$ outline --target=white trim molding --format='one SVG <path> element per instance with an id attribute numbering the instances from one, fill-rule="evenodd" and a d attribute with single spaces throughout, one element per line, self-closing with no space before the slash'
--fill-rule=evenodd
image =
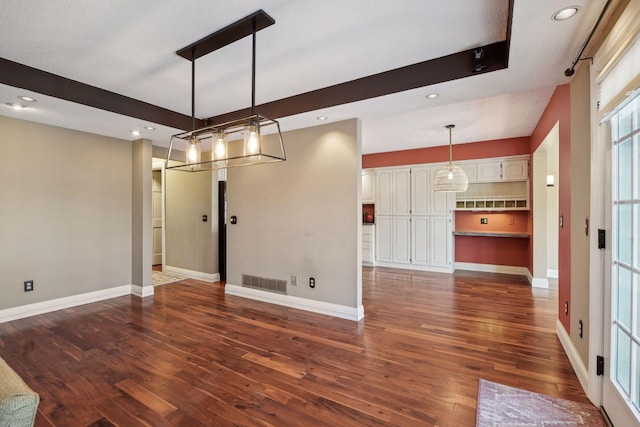
<path id="1" fill-rule="evenodd" d="M 207 273 L 185 269 L 166 265 L 163 267 L 163 271 L 167 273 L 171 273 L 175 274 L 189 278 L 212 283 L 220 281 L 220 277 L 219 273 Z"/>
<path id="2" fill-rule="evenodd" d="M 574 345 L 573 344 L 569 335 L 566 331 L 561 322 L 557 318 L 556 323 L 556 333 L 559 339 L 576 375 L 585 393 L 587 392 L 589 380 L 588 372 L 587 368 L 581 359 Z"/>
<path id="3" fill-rule="evenodd" d="M 35 303 L 0 310 L 0 323 L 11 321 L 73 307 L 118 297 L 133 294 L 133 285 L 125 285 L 117 287 L 96 291 Z"/>
<path id="4" fill-rule="evenodd" d="M 154 295 L 154 287 L 151 285 L 147 286 L 131 285 L 131 294 L 139 297 L 143 298 Z"/>
<path id="5" fill-rule="evenodd" d="M 454 272 L 453 267 L 444 267 L 428 266 L 416 264 L 410 264 L 387 262 L 375 260 L 374 266 L 400 269 L 420 271 L 424 271 L 440 273 L 448 273 L 450 274 Z"/>
<path id="6" fill-rule="evenodd" d="M 530 277 L 529 270 L 525 267 L 510 266 L 487 264 L 471 263 L 455 262 L 455 270 L 461 270 L 483 272 L 506 274 L 520 275 Z M 529 281 L 531 282 L 531 278 Z"/>
<path id="7" fill-rule="evenodd" d="M 549 282 L 547 278 L 543 278 L 533 277 L 530 281 L 532 287 L 539 288 L 549 288 Z"/>
<path id="8" fill-rule="evenodd" d="M 364 307 L 361 305 L 357 308 L 320 301 L 269 292 L 240 286 L 227 283 L 225 286 L 225 294 L 237 296 L 264 302 L 312 312 L 354 321 L 358 321 L 364 319 Z"/>
<path id="9" fill-rule="evenodd" d="M 547 278 L 557 279 L 559 278 L 559 274 L 557 269 L 547 269 Z"/>

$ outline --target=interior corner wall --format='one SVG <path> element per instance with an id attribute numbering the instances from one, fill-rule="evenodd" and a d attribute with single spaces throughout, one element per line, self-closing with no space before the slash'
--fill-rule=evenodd
<path id="1" fill-rule="evenodd" d="M 360 122 L 356 118 L 345 121 L 285 132 L 283 136 L 287 157 L 287 161 L 228 170 L 227 192 L 228 216 L 237 216 L 237 224 L 227 223 L 227 282 L 234 285 L 242 285 L 242 275 L 246 274 L 290 281 L 291 275 L 298 275 L 298 286 L 288 285 L 288 295 L 357 308 L 361 306 L 360 245 L 361 209 L 359 193 L 361 184 L 361 169 Z M 316 285 L 313 289 L 308 285 L 310 277 L 314 277 Z"/>
<path id="2" fill-rule="evenodd" d="M 167 266 L 187 270 L 193 274 L 201 273 L 208 276 L 218 273 L 218 231 L 217 196 L 218 198 L 217 174 L 211 171 L 193 172 L 165 170 L 165 257 Z M 203 215 L 207 215 L 207 220 L 203 222 Z"/>
<path id="3" fill-rule="evenodd" d="M 558 318 L 566 331 L 570 333 L 572 316 L 571 285 L 572 281 L 571 272 L 571 224 L 572 220 L 571 209 L 571 192 L 572 188 L 571 177 L 571 107 L 570 86 L 566 84 L 557 86 L 548 104 L 531 136 L 531 153 L 534 153 L 549 133 L 555 124 L 559 123 L 559 163 L 563 166 L 559 171 L 558 185 L 559 197 L 559 213 L 564 225 L 559 229 L 558 244 Z M 536 237 L 532 235 L 530 254 L 529 270 L 533 272 L 533 241 Z M 568 313 L 565 314 L 564 306 L 566 301 L 569 307 Z M 532 204 L 532 209 L 536 209 L 535 204 Z M 587 121 L 585 126 L 589 126 Z"/>
<path id="4" fill-rule="evenodd" d="M 127 141 L 0 116 L 0 149 L 3 154 L 3 165 L 0 169 L 0 216 L 2 223 L 0 246 L 0 309 L 4 309 L 97 291 L 131 284 L 132 270 L 132 156 L 131 143 Z M 24 280 L 34 280 L 34 291 L 25 293 L 22 288 Z"/>
<path id="5" fill-rule="evenodd" d="M 572 219 L 570 227 L 571 235 L 571 287 L 572 327 L 570 333 L 570 337 L 584 364 L 588 365 L 589 335 L 589 302 L 590 242 L 589 237 L 585 232 L 585 221 L 590 215 L 590 194 L 591 150 L 590 121 L 591 117 L 590 106 L 590 68 L 587 60 L 577 71 L 570 84 L 571 106 L 571 161 L 570 170 L 572 182 L 581 183 L 572 187 L 571 196 L 571 215 Z M 581 320 L 583 325 L 583 334 L 580 338 L 578 324 Z"/>

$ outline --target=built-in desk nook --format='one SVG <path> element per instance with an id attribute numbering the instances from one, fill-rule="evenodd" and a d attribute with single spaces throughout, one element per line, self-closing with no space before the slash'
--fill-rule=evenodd
<path id="1" fill-rule="evenodd" d="M 479 265 L 492 265 L 518 267 L 528 267 L 528 262 L 530 241 L 531 234 L 528 229 L 528 211 L 507 211 L 503 212 L 483 211 L 456 211 L 455 218 L 455 229 L 453 233 L 455 241 L 455 261 L 458 268 L 467 264 L 474 266 Z"/>

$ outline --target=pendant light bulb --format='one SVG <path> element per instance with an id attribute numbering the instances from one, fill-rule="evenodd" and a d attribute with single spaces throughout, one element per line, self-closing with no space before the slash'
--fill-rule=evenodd
<path id="1" fill-rule="evenodd" d="M 191 164 L 200 163 L 200 144 L 196 137 L 190 140 L 189 145 L 187 152 L 187 163 Z"/>
<path id="2" fill-rule="evenodd" d="M 214 153 L 216 160 L 220 160 L 225 158 L 227 149 L 226 148 L 226 135 L 222 132 L 215 134 L 214 138 L 216 141 Z"/>
<path id="3" fill-rule="evenodd" d="M 245 145 L 247 153 L 252 155 L 260 153 L 260 138 L 259 125 L 253 123 L 245 128 Z"/>

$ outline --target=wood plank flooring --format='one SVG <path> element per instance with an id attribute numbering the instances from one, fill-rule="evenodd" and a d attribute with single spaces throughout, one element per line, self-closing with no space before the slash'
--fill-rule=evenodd
<path id="1" fill-rule="evenodd" d="M 464 272 L 453 275 L 375 268 L 363 268 L 363 298 L 366 319 L 356 323 L 225 295 L 223 285 L 187 280 L 155 288 L 155 297 L 143 299 L 128 296 L 0 324 L 0 354 L 41 397 L 36 426 L 474 426 L 479 378 L 576 401 L 588 402 L 555 334 L 556 290 L 532 290 L 523 277 Z"/>

